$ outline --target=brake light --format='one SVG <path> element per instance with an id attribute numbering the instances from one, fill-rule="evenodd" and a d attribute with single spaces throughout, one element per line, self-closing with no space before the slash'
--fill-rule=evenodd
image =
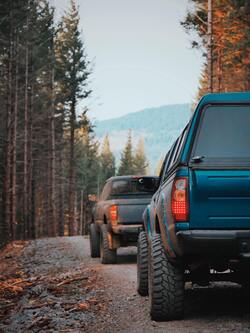
<path id="1" fill-rule="evenodd" d="M 177 178 L 174 182 L 172 190 L 172 197 L 171 202 L 172 214 L 173 216 L 175 221 L 187 221 L 189 217 L 189 213 L 188 192 L 187 194 L 188 186 L 188 179 L 186 178 Z"/>
<path id="2" fill-rule="evenodd" d="M 116 223 L 118 219 L 118 207 L 116 205 L 112 205 L 110 208 L 110 219 L 112 224 Z"/>

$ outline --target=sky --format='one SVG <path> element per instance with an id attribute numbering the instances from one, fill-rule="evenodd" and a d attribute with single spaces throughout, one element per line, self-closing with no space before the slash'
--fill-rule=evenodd
<path id="1" fill-rule="evenodd" d="M 190 43 L 191 37 L 187 35 L 179 22 L 184 19 L 188 6 L 188 0 L 78 0 L 80 19 L 80 28 L 88 57 L 93 65 L 93 71 L 90 82 L 90 88 L 94 90 L 92 96 L 88 101 L 84 101 L 79 107 L 87 104 L 89 108 L 89 116 L 93 119 L 109 119 L 147 108 L 170 104 L 191 103 L 195 98 L 202 65 L 202 57 L 199 51 L 191 49 Z M 50 0 L 56 9 L 56 14 L 59 18 L 69 6 L 69 0 Z"/>

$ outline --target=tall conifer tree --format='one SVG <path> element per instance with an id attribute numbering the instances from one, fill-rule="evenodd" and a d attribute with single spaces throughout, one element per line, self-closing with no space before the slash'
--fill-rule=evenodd
<path id="1" fill-rule="evenodd" d="M 104 138 L 103 142 L 100 157 L 100 165 L 99 182 L 100 188 L 102 188 L 106 180 L 111 177 L 115 175 L 115 158 L 112 152 L 111 153 L 109 138 L 108 133 Z"/>
<path id="2" fill-rule="evenodd" d="M 250 5 L 248 0 L 213 0 L 213 52 L 212 56 L 213 68 L 213 87 L 214 92 L 242 91 L 250 91 L 250 56 L 249 58 L 250 42 L 249 26 L 250 16 Z M 193 47 L 202 49 L 206 58 L 200 82 L 199 97 L 208 92 L 208 85 L 207 40 L 207 24 L 208 0 L 192 0 L 194 7 L 187 15 L 185 19 L 182 23 L 187 32 L 196 31 L 199 36 L 192 43 Z"/>
<path id="3" fill-rule="evenodd" d="M 75 147 L 76 112 L 77 102 L 81 99 L 87 98 L 91 92 L 87 87 L 88 85 L 88 78 L 90 73 L 89 68 L 89 62 L 87 61 L 79 29 L 79 14 L 74 0 L 71 0 L 71 5 L 70 9 L 63 17 L 60 25 L 56 43 L 56 60 L 60 67 L 59 85 L 64 96 L 65 109 L 67 113 L 69 133 L 70 133 L 69 155 L 69 167 L 68 171 L 69 175 L 68 202 L 69 224 L 69 232 L 71 236 L 76 233 L 75 222 L 75 207 L 76 185 L 76 170 Z"/>
<path id="4" fill-rule="evenodd" d="M 144 140 L 145 139 L 141 138 L 140 139 L 137 146 L 134 157 L 134 173 L 138 174 L 139 175 L 146 175 L 147 171 L 148 163 L 145 154 L 144 144 Z"/>
<path id="5" fill-rule="evenodd" d="M 128 136 L 127 142 L 123 151 L 121 155 L 120 166 L 119 165 L 118 175 L 133 175 L 134 173 L 134 161 L 132 145 L 132 136 L 131 131 L 129 131 Z"/>

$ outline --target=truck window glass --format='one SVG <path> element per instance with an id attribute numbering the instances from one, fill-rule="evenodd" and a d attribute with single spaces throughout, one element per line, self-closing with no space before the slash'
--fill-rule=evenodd
<path id="1" fill-rule="evenodd" d="M 105 201 L 105 199 L 106 201 L 110 193 L 110 182 L 109 182 L 107 183 L 106 183 L 103 189 L 100 199 Z"/>
<path id="2" fill-rule="evenodd" d="M 177 139 L 173 145 L 168 154 L 168 158 L 166 162 L 164 173 L 162 177 L 161 182 L 163 182 L 167 179 L 168 171 L 170 167 L 172 158 L 178 141 Z"/>
<path id="3" fill-rule="evenodd" d="M 250 158 L 250 106 L 241 106 L 210 106 L 205 109 L 201 118 L 201 122 L 194 148 L 192 156 L 203 156 L 206 158 L 234 159 L 241 158 Z"/>
<path id="4" fill-rule="evenodd" d="M 112 186 L 111 195 L 116 196 L 116 195 L 133 194 L 152 193 L 156 190 L 158 183 L 158 178 L 156 177 L 135 177 L 128 180 L 124 179 L 113 181 Z"/>
<path id="5" fill-rule="evenodd" d="M 111 194 L 113 195 L 117 194 L 121 194 L 130 192 L 130 186 L 129 181 L 125 180 L 117 180 L 112 183 L 112 187 Z"/>

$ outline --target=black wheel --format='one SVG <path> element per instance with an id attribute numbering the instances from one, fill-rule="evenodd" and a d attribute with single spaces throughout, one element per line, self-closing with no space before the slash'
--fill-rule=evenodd
<path id="1" fill-rule="evenodd" d="M 151 318 L 156 321 L 179 319 L 183 316 L 184 304 L 184 272 L 181 267 L 173 265 L 167 258 L 161 239 L 161 235 L 153 235 L 152 242 L 150 260 L 150 276 L 149 283 L 150 305 Z"/>
<path id="2" fill-rule="evenodd" d="M 96 226 L 93 222 L 90 226 L 90 253 L 92 258 L 95 258 L 100 257 L 100 233 L 97 231 Z"/>
<path id="3" fill-rule="evenodd" d="M 100 252 L 101 260 L 102 264 L 112 264 L 116 263 L 116 250 L 110 250 L 109 247 L 109 241 L 108 237 L 110 237 L 110 235 L 107 229 L 107 225 L 102 225 L 101 229 L 100 246 Z"/>
<path id="4" fill-rule="evenodd" d="M 148 294 L 148 243 L 146 233 L 145 231 L 141 231 L 138 238 L 137 259 L 137 289 L 138 293 L 142 296 L 147 296 Z"/>

